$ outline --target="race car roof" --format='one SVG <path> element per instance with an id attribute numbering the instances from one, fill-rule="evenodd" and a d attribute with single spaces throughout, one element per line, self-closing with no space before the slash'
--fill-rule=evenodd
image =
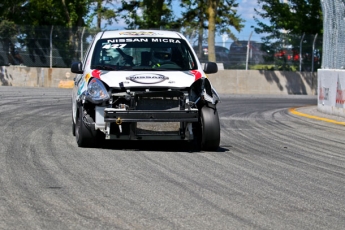
<path id="1" fill-rule="evenodd" d="M 115 31 L 105 31 L 100 33 L 104 33 L 100 37 L 105 39 L 109 38 L 128 37 L 158 37 L 163 38 L 161 37 L 168 38 L 181 38 L 181 35 L 177 32 L 172 31 L 156 30 L 117 30 Z"/>

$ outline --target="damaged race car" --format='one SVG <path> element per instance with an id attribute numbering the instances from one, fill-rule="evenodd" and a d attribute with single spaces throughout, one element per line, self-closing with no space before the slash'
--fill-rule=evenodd
<path id="1" fill-rule="evenodd" d="M 218 69 L 216 63 L 210 62 L 201 65 L 187 39 L 181 34 L 177 32 L 156 30 L 123 30 L 121 31 L 106 31 L 98 33 L 94 38 L 88 49 L 83 62 L 74 62 L 71 67 L 71 72 L 76 73 L 75 84 L 72 94 L 72 130 L 79 147 L 90 147 L 95 146 L 103 140 L 181 140 L 195 143 L 198 148 L 202 150 L 216 151 L 219 147 L 220 141 L 220 125 L 216 105 L 221 100 L 216 91 L 212 86 L 206 74 L 216 73 Z"/>

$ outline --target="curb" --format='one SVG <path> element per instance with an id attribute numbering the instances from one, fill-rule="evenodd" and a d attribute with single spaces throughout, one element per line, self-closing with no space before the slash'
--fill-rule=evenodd
<path id="1" fill-rule="evenodd" d="M 289 108 L 289 112 L 295 115 L 296 115 L 309 118 L 312 119 L 318 120 L 331 123 L 345 126 L 345 122 L 342 122 L 326 118 L 312 115 L 306 114 L 298 111 L 295 109 L 301 108 L 303 107 L 292 107 L 294 108 Z"/>

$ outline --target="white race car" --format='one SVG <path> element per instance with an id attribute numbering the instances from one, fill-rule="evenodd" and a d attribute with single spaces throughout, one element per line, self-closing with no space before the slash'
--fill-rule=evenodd
<path id="1" fill-rule="evenodd" d="M 105 31 L 97 34 L 88 49 L 84 61 L 71 64 L 71 72 L 76 73 L 75 84 L 72 94 L 72 114 L 73 132 L 79 147 L 90 147 L 95 145 L 103 139 L 116 141 L 127 140 L 183 140 L 196 143 L 200 149 L 214 151 L 218 149 L 220 141 L 220 125 L 216 106 L 220 98 L 205 74 L 217 73 L 218 69 L 216 63 L 210 62 L 201 65 L 187 39 L 181 34 L 177 32 L 156 30 L 123 30 L 121 31 Z"/>

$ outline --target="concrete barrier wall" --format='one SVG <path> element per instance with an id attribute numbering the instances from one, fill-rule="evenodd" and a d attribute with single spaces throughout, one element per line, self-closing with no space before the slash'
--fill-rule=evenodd
<path id="1" fill-rule="evenodd" d="M 319 111 L 329 114 L 345 117 L 345 70 L 320 69 L 318 72 L 318 105 L 317 107 Z"/>
<path id="2" fill-rule="evenodd" d="M 291 95 L 295 94 L 302 95 L 318 95 L 318 110 L 325 113 L 345 117 L 345 70 L 330 70 L 320 69 L 317 74 L 306 72 L 272 71 L 254 70 L 220 70 L 215 74 L 211 74 L 208 76 L 218 93 L 223 94 L 254 94 Z M 29 87 L 49 87 L 72 88 L 74 83 L 73 80 L 76 74 L 71 73 L 69 68 L 38 68 L 19 66 L 2 66 L 0 69 L 0 86 Z"/>
<path id="3" fill-rule="evenodd" d="M 222 70 L 215 74 L 209 75 L 209 78 L 216 89 L 221 94 L 271 94 L 288 95 L 292 94 L 307 95 L 316 95 L 317 81 L 317 75 L 312 73 L 304 72 L 276 71 L 250 70 Z"/>
<path id="4" fill-rule="evenodd" d="M 278 94 L 287 95 L 291 94 L 310 95 L 316 95 L 317 83 L 317 77 L 315 73 L 301 72 L 275 71 L 247 70 L 220 70 L 215 74 L 210 74 L 209 78 L 214 86 L 220 94 Z M 69 68 L 39 68 L 19 66 L 6 66 L 1 67 L 0 78 L 1 82 L 0 85 L 5 86 L 43 87 L 52 87 L 69 88 L 73 87 L 73 79 L 76 74 L 71 73 Z"/>
<path id="5" fill-rule="evenodd" d="M 71 73 L 69 68 L 51 68 L 53 69 L 47 68 L 32 67 L 18 66 L 2 66 L 0 69 L 1 70 L 0 75 L 0 85 L 4 86 L 27 87 L 48 87 L 73 88 L 73 79 L 75 76 L 75 74 Z"/>

